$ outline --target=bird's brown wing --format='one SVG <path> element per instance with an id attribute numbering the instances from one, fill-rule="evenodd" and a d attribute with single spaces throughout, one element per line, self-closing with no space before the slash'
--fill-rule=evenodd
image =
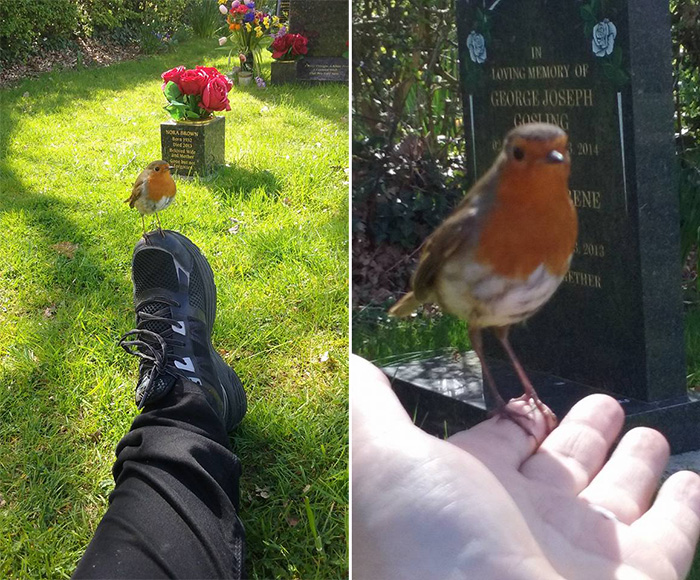
<path id="1" fill-rule="evenodd" d="M 132 209 L 136 200 L 138 200 L 142 193 L 142 187 L 147 175 L 146 171 L 143 171 L 137 178 L 132 188 L 132 192 L 130 197 L 124 201 L 127 203 L 127 201 Z"/>
<path id="2" fill-rule="evenodd" d="M 449 217 L 426 239 L 418 267 L 412 279 L 412 288 L 417 300 L 421 302 L 429 301 L 435 281 L 446 260 L 459 251 L 467 252 L 476 247 L 483 216 L 490 208 L 495 198 L 496 182 L 498 174 L 495 166 L 473 187 Z"/>

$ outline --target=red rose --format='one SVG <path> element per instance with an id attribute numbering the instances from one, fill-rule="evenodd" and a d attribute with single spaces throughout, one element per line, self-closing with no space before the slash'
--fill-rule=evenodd
<path id="1" fill-rule="evenodd" d="M 290 34 L 288 33 L 275 39 L 271 45 L 273 52 L 272 57 L 276 59 L 287 57 L 294 57 L 304 55 L 308 53 L 307 42 L 307 38 L 300 34 Z"/>
<path id="2" fill-rule="evenodd" d="M 182 74 L 186 70 L 184 66 L 179 66 L 165 72 L 161 75 L 163 80 L 162 90 L 167 84 L 167 83 L 171 81 L 175 83 L 179 86 L 179 81 Z"/>
<path id="3" fill-rule="evenodd" d="M 304 55 L 308 53 L 307 43 L 308 39 L 300 34 L 293 34 L 291 39 L 291 46 L 293 55 Z"/>
<path id="4" fill-rule="evenodd" d="M 275 38 L 271 46 L 273 50 L 272 58 L 277 59 L 281 58 L 286 54 L 290 47 L 290 34 L 285 34 L 285 35 Z"/>
<path id="5" fill-rule="evenodd" d="M 206 67 L 198 65 L 197 64 L 196 69 L 202 71 L 206 74 L 209 79 L 214 78 L 218 76 L 220 76 L 221 73 L 214 67 Z"/>
<path id="6" fill-rule="evenodd" d="M 183 94 L 192 95 L 202 94 L 202 93 L 210 79 L 207 74 L 202 70 L 193 69 L 182 72 L 178 85 Z"/>
<path id="7" fill-rule="evenodd" d="M 222 75 L 209 80 L 202 94 L 201 106 L 208 111 L 220 111 L 224 110 L 229 111 L 231 110 L 227 94 L 230 90 L 232 86 L 231 81 Z"/>

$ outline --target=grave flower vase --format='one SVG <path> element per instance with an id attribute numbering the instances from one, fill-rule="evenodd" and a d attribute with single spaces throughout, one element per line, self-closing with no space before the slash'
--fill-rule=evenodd
<path id="1" fill-rule="evenodd" d="M 225 162 L 225 118 L 221 116 L 199 121 L 183 121 L 177 122 L 173 120 L 161 123 L 161 138 L 162 158 L 175 168 L 172 172 L 180 176 L 208 175 Z"/>

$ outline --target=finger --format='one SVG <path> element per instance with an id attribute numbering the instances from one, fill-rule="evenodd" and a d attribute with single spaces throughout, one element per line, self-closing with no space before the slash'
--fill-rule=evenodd
<path id="1" fill-rule="evenodd" d="M 527 457 L 530 457 L 547 433 L 547 418 L 534 406 L 521 399 L 513 399 L 507 405 L 507 410 L 517 419 L 511 419 L 504 416 L 495 416 L 466 431 L 459 432 L 448 439 L 448 441 L 473 455 L 486 465 L 494 469 L 500 466 L 517 469 Z M 526 431 L 525 426 L 530 432 Z"/>
<path id="2" fill-rule="evenodd" d="M 523 463 L 520 471 L 529 479 L 544 483 L 550 486 L 577 494 L 587 486 L 604 463 L 610 448 L 619 433 L 624 421 L 624 411 L 614 398 L 604 395 L 591 395 L 578 402 L 563 419 L 561 423 L 543 442 L 535 454 Z"/>
<path id="3" fill-rule="evenodd" d="M 673 566 L 679 578 L 684 578 L 689 570 L 700 534 L 700 476 L 694 472 L 682 471 L 674 474 L 663 484 L 652 507 L 632 525 L 631 529 L 637 532 L 636 536 L 644 538 L 657 547 Z"/>
<path id="4" fill-rule="evenodd" d="M 587 488 L 580 493 L 580 497 L 595 505 L 609 510 L 623 523 L 630 524 L 637 520 L 648 508 L 655 493 L 662 473 L 669 457 L 669 446 L 665 438 L 656 430 L 640 427 L 628 432 L 622 439 L 608 462 Z"/>

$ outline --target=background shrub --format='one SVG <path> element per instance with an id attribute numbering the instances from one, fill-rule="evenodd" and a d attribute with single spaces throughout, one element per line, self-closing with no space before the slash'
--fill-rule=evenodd
<path id="1" fill-rule="evenodd" d="M 198 4 L 203 0 L 1 0 L 0 5 L 0 60 L 9 61 L 22 60 L 45 49 L 62 48 L 77 37 L 106 36 L 125 42 L 138 42 L 147 53 L 166 47 L 179 30 L 188 28 L 188 19 L 192 14 L 191 6 Z"/>
<path id="2" fill-rule="evenodd" d="M 0 2 L 0 56 L 7 58 L 15 58 L 29 53 L 33 43 L 45 38 L 56 41 L 69 38 L 78 29 L 79 19 L 78 7 L 73 0 L 13 0 Z"/>
<path id="3" fill-rule="evenodd" d="M 224 21 L 219 9 L 217 0 L 195 0 L 190 4 L 189 11 L 189 21 L 194 35 L 200 38 L 212 38 L 223 26 Z"/>

